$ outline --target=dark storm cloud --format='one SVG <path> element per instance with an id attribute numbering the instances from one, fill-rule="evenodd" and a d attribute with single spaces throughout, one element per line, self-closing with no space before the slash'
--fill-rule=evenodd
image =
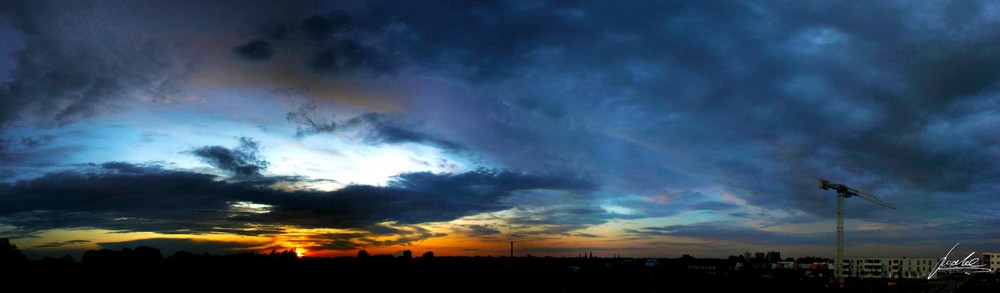
<path id="1" fill-rule="evenodd" d="M 394 120 L 384 115 L 376 113 L 367 113 L 362 115 L 355 117 L 347 122 L 351 125 L 364 125 L 370 128 L 365 138 L 368 142 L 377 144 L 384 143 L 392 144 L 412 142 L 433 145 L 447 149 L 454 150 L 463 150 L 462 146 L 456 143 L 437 137 L 433 135 L 413 130 L 408 126 Z"/>
<path id="2" fill-rule="evenodd" d="M 4 1 L 0 6 L 0 19 L 16 28 L 24 41 L 23 48 L 14 54 L 17 65 L 10 80 L 0 86 L 0 127 L 5 127 L 13 122 L 25 119 L 49 125 L 58 125 L 71 123 L 79 119 L 118 110 L 115 105 L 120 101 L 142 94 L 160 96 L 170 92 L 172 63 L 161 44 L 144 42 L 132 38 L 137 36 L 111 36 L 75 35 L 61 26 L 49 25 L 48 21 L 64 17 L 65 9 L 55 9 L 46 1 Z M 73 3 L 61 8 L 77 9 L 82 13 L 96 8 L 86 3 Z"/>
<path id="3" fill-rule="evenodd" d="M 12 182 L 19 179 L 32 178 L 53 170 L 65 164 L 64 159 L 84 151 L 88 147 L 82 144 L 57 144 L 50 142 L 56 137 L 65 137 L 61 136 L 41 136 L 37 138 L 27 137 L 20 138 L 20 141 L 11 141 L 8 145 L 4 145 L 4 140 L 0 138 L 0 182 Z M 17 139 L 16 135 L 10 135 L 12 139 Z"/>
<path id="4" fill-rule="evenodd" d="M 353 70 L 364 67 L 378 67 L 385 66 L 378 63 L 377 54 L 356 41 L 344 41 L 330 45 L 316 52 L 311 59 L 307 61 L 308 68 L 320 74 L 335 75 L 347 71 Z"/>
<path id="5" fill-rule="evenodd" d="M 328 122 L 320 119 L 319 117 L 313 118 L 315 114 L 317 105 L 309 103 L 304 105 L 300 106 L 298 110 L 294 112 L 290 112 L 286 114 L 286 120 L 296 124 L 297 128 L 295 136 L 301 138 L 310 135 L 324 133 L 331 133 L 338 130 L 338 123 L 334 122 Z"/>
<path id="6" fill-rule="evenodd" d="M 582 205 L 584 206 L 566 206 L 542 208 L 533 208 L 529 210 L 515 210 L 516 217 L 507 220 L 506 223 L 516 229 L 511 234 L 518 237 L 550 238 L 557 235 L 572 236 L 578 234 L 570 232 L 591 226 L 603 224 L 612 219 L 619 219 L 623 217 L 610 213 L 602 208 Z"/>
<path id="7" fill-rule="evenodd" d="M 418 172 L 401 174 L 394 177 L 388 186 L 421 192 L 440 192 L 459 193 L 467 188 L 479 192 L 497 195 L 506 195 L 513 191 L 535 189 L 545 189 L 584 192 L 595 191 L 599 187 L 594 181 L 574 175 L 532 175 L 521 173 L 488 169 L 479 169 L 474 171 L 444 176 L 428 172 Z"/>
<path id="8" fill-rule="evenodd" d="M 261 171 L 266 170 L 269 165 L 268 161 L 260 155 L 259 151 L 260 147 L 258 142 L 248 137 L 239 137 L 240 146 L 232 149 L 220 146 L 207 146 L 198 148 L 189 152 L 197 156 L 205 162 L 219 169 L 231 172 L 238 176 L 259 176 Z"/>
<path id="9" fill-rule="evenodd" d="M 675 237 L 690 237 L 700 239 L 710 239 L 720 243 L 731 244 L 735 243 L 761 245 L 782 246 L 813 245 L 830 245 L 836 238 L 833 229 L 822 231 L 789 232 L 764 230 L 733 221 L 713 221 L 693 224 L 646 227 L 639 229 L 624 229 L 625 234 L 632 238 L 642 239 L 666 236 Z M 970 243 L 986 243 L 1000 235 L 992 230 L 981 230 L 986 225 L 995 224 L 999 219 L 994 217 L 987 221 L 959 221 L 946 224 L 916 225 L 911 227 L 889 227 L 885 229 L 867 229 L 849 230 L 846 236 L 853 243 L 902 245 L 906 246 L 939 244 L 941 239 L 958 239 Z"/>
<path id="10" fill-rule="evenodd" d="M 713 201 L 705 201 L 707 202 L 702 202 L 692 205 L 691 208 L 697 210 L 727 210 L 732 209 L 738 207 L 737 205 L 729 203 Z"/>
<path id="11" fill-rule="evenodd" d="M 923 111 L 934 111 L 941 110 L 948 104 L 956 100 L 979 94 L 983 91 L 995 86 L 1000 76 L 1000 60 L 994 54 L 1000 50 L 1000 41 L 990 38 L 944 42 L 938 46 L 916 49 L 911 54 L 912 61 L 907 62 L 905 76 L 913 90 L 913 94 L 922 96 L 919 101 L 926 106 L 937 106 L 942 107 L 937 109 L 929 108 Z"/>
<path id="12" fill-rule="evenodd" d="M 688 225 L 671 225 L 659 227 L 647 227 L 640 229 L 625 229 L 626 234 L 640 239 L 644 238 L 664 236 L 687 237 L 706 239 L 711 239 L 724 243 L 747 243 L 757 245 L 793 245 L 816 244 L 829 244 L 832 238 L 833 232 L 809 233 L 795 233 L 764 231 L 747 227 L 739 223 L 731 222 L 708 222 Z"/>
<path id="13" fill-rule="evenodd" d="M 2 131 L 0 131 L 0 162 L 9 163 L 16 155 L 12 153 L 11 146 L 9 140 L 4 139 Z M 5 173 L 9 173 L 13 171 L 11 171 L 4 168 L 0 168 L 0 175 L 9 176 Z"/>
<path id="14" fill-rule="evenodd" d="M 303 67 L 316 74 L 339 77 L 357 74 L 366 75 L 377 75 L 394 72 L 397 63 L 387 48 L 378 48 L 367 43 L 367 35 L 352 23 L 352 19 L 347 15 L 337 10 L 328 13 L 306 17 L 297 23 L 286 20 L 264 24 L 257 32 L 257 38 L 233 49 L 236 55 L 248 61 L 257 61 L 270 59 L 276 53 L 273 46 L 281 46 L 299 49 L 307 53 Z M 291 53 L 297 54 L 298 50 L 293 49 Z"/>
<path id="15" fill-rule="evenodd" d="M 538 49 L 550 46 L 565 46 L 580 45 L 591 40 L 597 26 L 575 16 L 577 12 L 587 13 L 570 7 L 549 6 L 545 4 L 533 5 L 522 3 L 479 2 L 457 3 L 436 2 L 423 4 L 409 3 L 386 3 L 374 4 L 370 15 L 365 19 L 364 24 L 387 29 L 387 34 L 403 47 L 412 59 L 422 63 L 438 63 L 446 59 L 469 68 L 473 78 L 501 77 L 514 72 L 528 61 L 528 56 Z"/>
<path id="16" fill-rule="evenodd" d="M 500 231 L 490 226 L 492 225 L 463 225 L 463 234 L 474 237 L 478 237 L 492 235 L 496 235 L 500 234 Z"/>
<path id="17" fill-rule="evenodd" d="M 349 18 L 345 15 L 339 12 L 331 12 L 325 15 L 318 15 L 312 16 L 301 21 L 301 26 L 304 33 L 313 39 L 319 41 L 323 41 L 333 37 L 333 33 L 346 30 L 346 29 L 350 22 Z"/>
<path id="18" fill-rule="evenodd" d="M 108 242 L 96 243 L 103 249 L 120 250 L 124 248 L 133 248 L 141 246 L 153 247 L 159 249 L 166 257 L 178 251 L 185 251 L 197 254 L 207 253 L 216 254 L 227 254 L 257 251 L 253 248 L 268 244 L 266 243 L 249 243 L 201 240 L 185 239 L 163 238 L 151 238 L 117 242 Z"/>
<path id="19" fill-rule="evenodd" d="M 1000 172 L 995 148 L 1000 142 L 989 130 L 1000 126 L 994 112 L 1000 77 L 993 63 L 999 62 L 997 18 L 974 7 L 982 4 L 928 3 L 916 6 L 893 3 L 803 3 L 785 4 L 722 2 L 673 3 L 639 2 L 619 6 L 594 1 L 569 4 L 481 3 L 437 3 L 373 5 L 372 13 L 356 21 L 396 43 L 404 62 L 465 82 L 477 99 L 432 97 L 422 100 L 415 115 L 441 125 L 457 125 L 452 129 L 470 149 L 491 154 L 506 165 L 530 169 L 572 169 L 597 173 L 632 192 L 651 193 L 661 190 L 719 186 L 756 206 L 804 211 L 812 221 L 814 216 L 831 217 L 832 197 L 815 187 L 815 179 L 826 178 L 856 186 L 890 201 L 906 201 L 909 194 L 929 193 L 936 198 L 912 209 L 925 212 L 955 193 L 966 193 L 963 203 L 993 205 L 981 190 L 995 190 Z M 854 216 L 882 218 L 877 206 L 856 205 Z M 693 208 L 726 208 L 720 204 L 705 204 Z"/>
<path id="20" fill-rule="evenodd" d="M 547 217 L 546 224 L 572 228 L 574 223 L 601 223 L 609 215 L 593 207 L 595 201 L 608 201 L 639 212 L 627 217 L 664 217 L 690 209 L 747 216 L 689 190 L 719 188 L 754 208 L 786 210 L 793 215 L 779 220 L 798 223 L 833 218 L 834 195 L 816 188 L 816 179 L 824 178 L 875 194 L 900 206 L 894 214 L 863 201 L 849 200 L 849 217 L 910 226 L 947 222 L 954 218 L 992 219 L 981 212 L 961 213 L 963 206 L 995 211 L 1000 174 L 1000 117 L 996 112 L 1000 90 L 1000 23 L 986 2 L 850 2 L 630 2 L 624 5 L 600 1 L 556 3 L 502 2 L 399 1 L 339 6 L 326 13 L 312 7 L 287 13 L 278 3 L 225 9 L 185 9 L 181 11 L 264 11 L 246 24 L 250 31 L 223 45 L 225 57 L 284 62 L 324 80 L 351 80 L 397 88 L 406 93 L 399 114 L 368 113 L 343 120 L 324 120 L 308 106 L 285 117 L 298 126 L 297 137 L 323 133 L 355 133 L 367 143 L 421 143 L 465 151 L 510 169 L 599 175 L 601 195 L 562 206 L 513 195 L 524 202 L 503 202 Z M 43 20 L 71 18 L 52 11 L 45 2 L 3 2 L 0 15 L 23 35 L 24 48 L 15 55 L 17 69 L 0 89 L 0 129 L 26 118 L 58 124 L 115 110 L 114 103 L 134 92 L 157 93 L 172 90 L 171 62 L 161 45 L 138 42 L 128 46 L 87 35 L 76 38 Z M 237 215 L 250 218 L 285 217 L 291 211 L 317 215 L 304 201 L 316 201 L 320 211 L 335 211 L 346 218 L 291 219 L 302 223 L 370 222 L 387 217 L 366 206 L 354 207 L 361 197 L 391 203 L 404 198 L 424 207 L 428 200 L 418 187 L 444 180 L 446 189 L 483 178 L 502 180 L 501 171 L 437 177 L 401 176 L 393 187 L 354 186 L 341 191 L 342 203 L 324 203 L 320 193 L 302 193 L 270 202 L 276 211 L 265 215 Z M 482 204 L 462 202 L 444 208 L 441 218 L 498 208 L 492 200 L 511 189 L 475 191 Z M 33 156 L 21 150 L 17 139 L 0 137 L 0 159 Z M 679 191 L 677 201 L 659 205 L 630 197 L 664 192 Z M 981 220 L 952 226 L 957 236 L 988 227 Z M 430 211 L 418 209 L 388 218 L 411 223 Z M 208 158 L 231 156 L 231 149 L 217 147 Z M 732 235 L 731 231 L 702 227 L 708 233 Z M 251 45 L 241 54 L 239 48 L 266 41 L 270 50 Z M 675 226 L 669 233 L 695 233 Z M 195 32 L 208 23 L 192 22 Z M 222 186 L 250 186 L 245 181 Z"/>
<path id="21" fill-rule="evenodd" d="M 571 193 L 549 190 L 519 192 L 503 200 L 514 208 L 498 213 L 489 215 L 485 218 L 494 220 L 495 227 L 503 227 L 507 229 L 503 234 L 498 234 L 492 238 L 515 237 L 522 237 L 536 239 L 552 238 L 558 235 L 573 235 L 572 231 L 606 223 L 610 220 L 623 218 L 595 205 L 594 197 L 585 193 Z"/>
<path id="22" fill-rule="evenodd" d="M 508 208 L 500 200 L 519 190 L 548 189 L 588 192 L 596 188 L 593 184 L 577 178 L 552 175 L 535 175 L 495 170 L 481 170 L 457 174 L 408 173 L 398 175 L 386 187 L 354 185 L 335 191 L 281 191 L 268 186 L 290 179 L 262 177 L 241 181 L 221 181 L 213 175 L 166 170 L 156 166 L 136 165 L 124 163 L 107 163 L 100 166 L 81 170 L 58 172 L 0 187 L 0 216 L 4 223 L 15 226 L 22 233 L 58 228 L 91 227 L 119 230 L 176 233 L 238 232 L 251 224 L 272 225 L 291 225 L 310 228 L 358 228 L 379 231 L 380 223 L 391 222 L 402 225 L 451 220 L 468 215 Z M 416 237 L 436 237 L 441 235 L 424 231 L 417 231 L 420 227 L 394 228 L 392 234 Z M 263 210 L 244 210 L 240 203 L 254 203 L 268 206 Z M 250 231 L 255 235 L 262 232 Z"/>
<path id="23" fill-rule="evenodd" d="M 25 137 L 21 139 L 21 145 L 29 149 L 34 149 L 39 147 L 52 140 L 52 137 L 46 137 L 38 139 L 30 137 Z"/>
<path id="24" fill-rule="evenodd" d="M 84 243 L 88 243 L 91 241 L 89 240 L 66 240 L 68 241 L 51 242 L 40 245 L 33 246 L 33 248 L 55 248 L 62 247 L 68 245 Z"/>
<path id="25" fill-rule="evenodd" d="M 319 74 L 335 76 L 348 72 L 352 72 L 361 70 L 370 73 L 390 73 L 395 69 L 396 65 L 390 53 L 380 50 L 375 47 L 365 44 L 360 32 L 350 30 L 357 30 L 348 16 L 338 11 L 334 11 L 323 15 L 316 15 L 302 20 L 301 25 L 302 30 L 308 38 L 320 45 L 310 58 L 306 61 L 307 68 Z"/>
<path id="26" fill-rule="evenodd" d="M 219 40 L 227 40 L 231 33 L 250 19 L 259 21 L 287 18 L 290 14 L 299 19 L 316 12 L 317 3 L 298 2 L 291 5 L 277 1 L 175 1 L 168 3 L 101 1 L 66 3 L 54 1 L 15 1 L 0 2 L 0 25 L 3 29 L 3 52 L 13 54 L 2 56 L 3 67 L 12 71 L 0 73 L 3 80 L 0 84 L 0 136 L 6 135 L 19 121 L 35 127 L 60 127 L 88 118 L 124 112 L 144 103 L 170 102 L 178 96 L 189 96 L 188 79 L 216 58 L 231 58 L 230 54 L 224 57 L 216 53 Z M 251 44 L 236 50 L 237 55 L 259 59 L 266 54 L 266 46 Z M 221 31 L 227 32 L 224 36 L 214 35 Z"/>
<path id="27" fill-rule="evenodd" d="M 236 47 L 232 49 L 233 53 L 239 57 L 247 61 L 264 61 L 268 60 L 273 56 L 274 52 L 273 46 L 269 41 L 259 40 L 253 40 L 245 44 Z"/>
<path id="28" fill-rule="evenodd" d="M 69 171 L 53 173 L 28 181 L 23 181 L 3 186 L 0 196 L 4 202 L 0 212 L 6 223 L 27 231 L 36 231 L 70 226 L 75 227 L 101 227 L 121 229 L 137 224 L 147 223 L 165 230 L 195 229 L 206 228 L 199 220 L 211 221 L 217 212 L 227 209 L 224 199 L 218 196 L 219 191 L 213 189 L 213 176 L 193 173 L 170 172 L 154 167 L 133 165 L 122 163 L 107 163 L 92 172 Z M 178 219 L 175 224 L 161 220 L 172 218 Z M 205 191 L 201 194 L 193 194 L 200 189 Z"/>
<path id="29" fill-rule="evenodd" d="M 302 106 L 296 111 L 287 113 L 285 120 L 297 124 L 296 137 L 300 138 L 314 134 L 333 133 L 340 131 L 360 131 L 365 142 L 372 144 L 388 144 L 415 143 L 432 145 L 451 150 L 461 150 L 465 148 L 457 143 L 426 133 L 411 129 L 417 126 L 404 124 L 397 119 L 377 113 L 370 112 L 356 116 L 342 122 L 328 121 L 315 116 L 317 105 L 309 103 Z"/>
<path id="30" fill-rule="evenodd" d="M 464 216 L 482 212 L 502 210 L 510 206 L 499 201 L 518 190 L 551 189 L 587 192 L 594 190 L 595 185 L 588 181 L 570 176 L 544 175 L 531 175 L 506 171 L 480 169 L 476 171 L 456 174 L 435 174 L 426 172 L 406 173 L 395 176 L 386 187 L 355 185 L 327 193 L 298 193 L 293 197 L 282 197 L 266 202 L 276 206 L 274 212 L 260 216 L 266 218 L 272 217 L 277 222 L 316 227 L 359 226 L 386 221 L 395 221 L 401 224 L 411 224 L 452 220 Z"/>

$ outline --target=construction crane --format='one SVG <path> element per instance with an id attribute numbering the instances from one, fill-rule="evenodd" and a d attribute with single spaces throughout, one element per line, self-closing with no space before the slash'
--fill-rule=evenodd
<path id="1" fill-rule="evenodd" d="M 837 191 L 837 249 L 835 263 L 835 277 L 837 278 L 841 288 L 844 287 L 843 265 L 844 235 L 844 205 L 845 199 L 852 196 L 856 196 L 888 208 L 895 209 L 894 205 L 879 199 L 869 194 L 863 193 L 842 184 L 834 184 L 820 178 L 819 183 L 820 188 L 826 190 L 832 189 Z"/>

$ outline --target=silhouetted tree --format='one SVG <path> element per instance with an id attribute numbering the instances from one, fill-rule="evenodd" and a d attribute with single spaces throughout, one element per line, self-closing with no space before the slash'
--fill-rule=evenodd
<path id="1" fill-rule="evenodd" d="M 131 251 L 131 255 L 126 256 L 133 262 L 147 264 L 155 264 L 163 261 L 164 259 L 159 249 L 147 246 L 140 246 Z"/>
<path id="2" fill-rule="evenodd" d="M 369 255 L 366 250 L 362 249 L 358 251 L 357 258 L 362 259 L 369 257 Z"/>
<path id="3" fill-rule="evenodd" d="M 424 258 L 432 258 L 434 257 L 434 253 L 431 251 L 427 251 L 421 256 Z"/>
<path id="4" fill-rule="evenodd" d="M 412 259 L 412 252 L 409 250 L 404 250 L 402 253 L 402 258 L 405 259 Z"/>
<path id="5" fill-rule="evenodd" d="M 120 257 L 120 253 L 112 250 L 106 249 L 102 249 L 98 250 L 90 250 L 84 253 L 80 261 L 85 264 L 105 264 L 117 262 Z"/>
<path id="6" fill-rule="evenodd" d="M 8 238 L 0 238 L 0 264 L 14 264 L 21 265 L 27 262 L 27 259 L 23 252 L 10 242 Z"/>
<path id="7" fill-rule="evenodd" d="M 198 260 L 199 256 L 199 255 L 186 251 L 182 250 L 176 252 L 169 257 L 170 260 L 177 261 L 194 261 Z"/>
<path id="8" fill-rule="evenodd" d="M 298 258 L 298 254 L 293 250 L 292 249 L 288 249 L 280 252 L 273 250 L 269 253 L 269 257 L 272 259 L 279 260 L 289 260 L 296 259 Z"/>
<path id="9" fill-rule="evenodd" d="M 41 266 L 51 269 L 64 270 L 72 267 L 75 263 L 73 258 L 69 255 L 65 255 L 65 256 L 58 258 L 49 257 L 45 257 L 39 262 Z"/>

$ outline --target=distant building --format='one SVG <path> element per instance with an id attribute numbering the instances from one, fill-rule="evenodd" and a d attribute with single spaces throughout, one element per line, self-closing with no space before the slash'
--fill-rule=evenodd
<path id="1" fill-rule="evenodd" d="M 796 269 L 800 267 L 793 261 L 778 261 L 774 267 L 776 269 Z"/>
<path id="2" fill-rule="evenodd" d="M 904 258 L 868 258 L 844 259 L 843 267 L 845 277 L 858 278 L 926 278 L 933 269 L 936 264 L 935 259 L 902 257 Z"/>
<path id="3" fill-rule="evenodd" d="M 684 269 L 687 274 L 707 276 L 713 276 L 725 274 L 733 269 L 733 268 L 729 266 L 729 262 L 725 259 L 713 259 L 705 258 L 701 259 L 690 257 L 685 257 L 680 259 L 679 259 L 677 264 Z"/>
<path id="4" fill-rule="evenodd" d="M 754 259 L 759 260 L 765 260 L 765 253 L 761 252 L 756 252 L 754 256 Z"/>
<path id="5" fill-rule="evenodd" d="M 768 263 L 775 263 L 781 261 L 780 252 L 776 251 L 769 251 L 768 253 L 767 251 L 766 259 Z"/>
<path id="6" fill-rule="evenodd" d="M 924 258 L 902 258 L 900 261 L 900 274 L 902 278 L 926 278 L 933 270 L 937 264 L 937 260 Z"/>
<path id="7" fill-rule="evenodd" d="M 996 252 L 982 252 L 981 264 L 985 265 L 985 267 L 990 269 L 991 272 L 996 272 L 1000 271 L 1000 253 Z"/>
<path id="8" fill-rule="evenodd" d="M 704 275 L 717 275 L 717 266 L 708 264 L 703 264 L 699 263 L 697 264 L 692 264 L 687 266 L 687 270 L 690 272 L 697 272 Z"/>

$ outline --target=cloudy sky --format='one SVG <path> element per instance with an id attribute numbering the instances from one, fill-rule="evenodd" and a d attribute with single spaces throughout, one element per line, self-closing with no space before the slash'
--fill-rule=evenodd
<path id="1" fill-rule="evenodd" d="M 1000 250 L 1000 5 L 987 1 L 767 2 L 727 1 L 578 2 L 520 1 L 349 1 L 284 3 L 264 1 L 3 1 L 0 9 L 0 233 L 34 257 L 75 253 L 88 249 L 151 245 L 170 251 L 224 252 L 297 248 L 303 254 L 324 256 L 431 250 L 440 255 L 503 255 L 514 240 L 520 254 L 575 256 L 586 250 L 604 256 L 722 257 L 747 251 L 778 250 L 789 256 L 834 256 L 836 193 L 817 188 L 818 178 L 843 183 L 897 205 L 894 211 L 854 197 L 846 201 L 847 257 L 937 257 L 957 242 L 974 251 Z"/>

